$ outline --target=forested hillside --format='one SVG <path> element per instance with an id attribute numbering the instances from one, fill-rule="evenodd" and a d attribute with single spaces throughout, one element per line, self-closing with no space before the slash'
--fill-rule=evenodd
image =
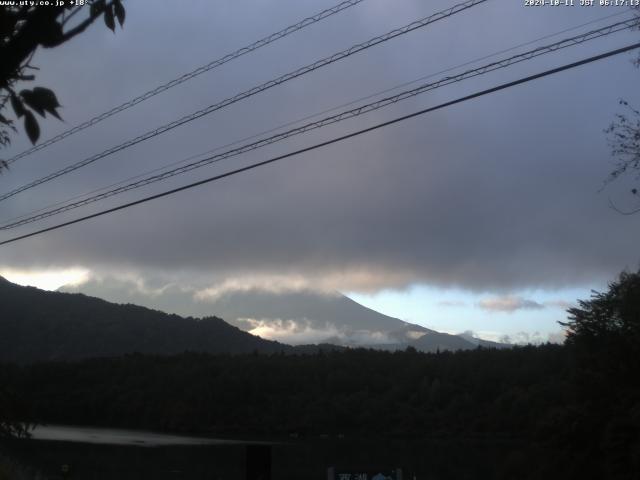
<path id="1" fill-rule="evenodd" d="M 24 287 L 13 284 L 0 277 L 0 361 L 23 363 L 27 362 L 113 356 L 136 352 L 158 354 L 174 354 L 189 351 L 216 353 L 280 352 L 291 350 L 289 346 L 259 338 L 242 331 L 215 317 L 201 319 L 185 318 L 133 305 L 118 305 L 80 294 L 49 292 L 30 287 Z"/>

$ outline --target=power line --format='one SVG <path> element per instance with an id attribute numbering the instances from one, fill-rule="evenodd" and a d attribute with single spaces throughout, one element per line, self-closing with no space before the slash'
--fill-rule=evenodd
<path id="1" fill-rule="evenodd" d="M 262 136 L 302 122 L 358 103 L 434 77 L 441 74 L 447 73 L 483 60 L 495 57 L 501 54 L 510 52 L 565 33 L 615 17 L 621 16 L 629 12 L 623 11 L 608 15 L 543 36 L 469 61 L 435 72 L 425 75 L 413 80 L 405 82 L 365 96 L 283 124 L 216 147 L 200 153 L 191 155 L 187 157 L 121 180 L 103 187 L 98 188 L 32 211 L 4 220 L 0 229 L 6 229 L 10 227 L 9 223 L 37 214 L 51 208 L 60 206 L 77 199 L 89 196 L 143 177 L 166 169 L 170 167 L 188 162 L 204 155 L 208 155 L 215 152 Z"/>
<path id="2" fill-rule="evenodd" d="M 469 0 L 432 15 L 416 21 L 362 43 L 354 45 L 347 49 L 324 58 L 306 66 L 250 89 L 155 129 L 62 169 L 58 171 L 17 188 L 0 196 L 0 201 L 5 200 L 19 193 L 32 188 L 95 162 L 114 153 L 118 152 L 211 113 L 288 81 L 311 72 L 379 44 L 454 15 L 489 0 Z"/>
<path id="3" fill-rule="evenodd" d="M 96 124 L 114 115 L 130 108 L 171 88 L 183 83 L 233 60 L 274 42 L 315 23 L 360 3 L 365 0 L 347 0 L 304 19 L 279 31 L 217 59 L 209 63 L 142 94 L 124 103 L 86 121 L 20 153 L 7 160 L 7 164 L 11 164 L 20 159 L 45 148 L 61 140 Z"/>
<path id="4" fill-rule="evenodd" d="M 0 246 L 11 243 L 111 213 L 177 193 L 260 167 L 291 157 L 336 143 L 416 117 L 470 100 L 561 72 L 640 48 L 640 42 L 581 60 L 509 82 L 431 107 L 406 115 L 363 129 L 291 152 L 208 178 L 115 207 L 23 235 L 6 240 L 0 242 Z"/>
<path id="5" fill-rule="evenodd" d="M 399 89 L 439 75 L 453 71 L 458 69 L 501 54 L 510 52 L 522 47 L 531 45 L 540 41 L 555 37 L 561 34 L 594 24 L 604 20 L 626 14 L 626 10 L 608 15 L 550 34 L 471 60 L 417 78 L 367 95 L 313 114 L 308 115 L 242 138 L 187 157 L 118 181 L 46 206 L 6 219 L 1 223 L 5 225 L 67 203 L 126 183 L 166 169 L 215 152 L 262 136 L 302 122 L 340 109 Z"/>
<path id="6" fill-rule="evenodd" d="M 109 198 L 113 196 L 173 177 L 207 165 L 263 147 L 300 134 L 367 113 L 380 109 L 426 92 L 500 69 L 572 46 L 635 27 L 640 25 L 640 20 L 636 18 L 622 21 L 594 30 L 500 60 L 488 64 L 453 76 L 446 77 L 435 82 L 425 84 L 413 89 L 352 109 L 277 134 L 180 167 L 175 168 L 84 199 L 55 208 L 0 226 L 0 230 L 6 230 L 34 222 Z"/>
<path id="7" fill-rule="evenodd" d="M 83 206 L 159 181 L 253 150 L 302 133 L 382 108 L 391 104 L 434 89 L 496 70 L 545 54 L 637 26 L 640 22 L 634 19 L 630 19 L 576 36 L 505 59 L 434 82 L 345 112 L 319 120 L 241 147 L 138 181 L 52 210 L 1 226 L 3 230 L 17 227 Z"/>

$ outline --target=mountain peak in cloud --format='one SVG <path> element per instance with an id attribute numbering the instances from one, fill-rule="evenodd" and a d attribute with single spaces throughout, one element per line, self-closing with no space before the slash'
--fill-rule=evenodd
<path id="1" fill-rule="evenodd" d="M 102 280 L 94 279 L 64 291 L 77 291 L 123 303 L 135 303 L 183 315 L 198 316 L 215 315 L 241 329 L 265 338 L 290 344 L 329 343 L 351 346 L 396 349 L 415 344 L 419 348 L 428 351 L 476 348 L 480 341 L 471 342 L 461 337 L 442 333 L 374 311 L 337 292 L 329 293 L 302 289 L 283 291 L 266 290 L 255 288 L 234 290 L 226 289 L 223 293 L 210 297 L 198 296 L 199 289 L 171 286 L 161 289 L 162 293 L 158 295 L 146 289 L 138 282 L 107 278 Z"/>

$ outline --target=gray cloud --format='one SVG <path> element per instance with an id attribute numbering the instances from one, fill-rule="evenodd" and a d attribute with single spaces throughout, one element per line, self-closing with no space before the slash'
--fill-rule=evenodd
<path id="1" fill-rule="evenodd" d="M 638 73 L 624 56 L 445 110 L 212 185 L 1 248 L 0 264 L 16 268 L 81 266 L 100 272 L 161 273 L 175 279 L 202 278 L 219 281 L 258 283 L 277 277 L 332 289 L 371 291 L 419 282 L 484 291 L 510 291 L 531 286 L 547 288 L 599 282 L 638 264 L 637 240 L 640 230 L 637 218 L 616 215 L 598 189 L 611 167 L 603 131 L 613 117 L 620 95 L 639 104 Z M 606 14 L 605 9 L 525 9 L 519 4 L 489 4 L 254 98 L 1 204 L 3 219 L 216 146 L 381 89 Z M 55 88 L 64 106 L 65 125 L 46 121 L 43 136 L 48 136 L 179 74 L 319 9 L 316 1 L 259 3 L 249 9 L 238 2 L 197 2 L 178 12 L 175 6 L 129 4 L 126 29 L 114 36 L 99 25 L 69 46 L 39 53 L 34 63 L 42 67 L 38 83 Z M 451 4 L 446 1 L 389 3 L 373 0 L 307 31 L 189 83 L 78 136 L 20 162 L 0 182 L 4 191 L 166 122 L 331 53 Z M 105 203 L 106 207 L 319 141 L 355 129 L 624 43 L 632 35 L 563 53 L 421 97 L 358 121 L 349 122 Z M 27 146 L 17 138 L 7 157 Z M 1 240 L 32 229 L 2 233 Z M 512 309 L 535 307 L 525 301 Z M 175 34 L 166 36 L 167 24 Z"/>
<path id="2" fill-rule="evenodd" d="M 549 334 L 548 336 L 548 340 L 550 343 L 554 343 L 561 344 L 565 342 L 566 338 L 566 331 L 560 331 L 558 332 Z"/>
<path id="3" fill-rule="evenodd" d="M 478 302 L 478 306 L 483 309 L 491 311 L 511 313 L 520 310 L 537 310 L 544 309 L 545 305 L 532 300 L 523 298 L 521 297 L 508 295 L 508 296 L 497 297 L 485 299 Z"/>
<path id="4" fill-rule="evenodd" d="M 531 344 L 537 345 L 545 343 L 553 343 L 560 344 L 564 343 L 566 336 L 565 332 L 561 331 L 548 334 L 549 335 L 544 335 L 539 332 L 526 332 L 522 331 L 511 335 L 504 335 L 500 338 L 500 342 L 510 344 L 524 345 Z"/>
<path id="5" fill-rule="evenodd" d="M 288 320 L 268 318 L 257 319 L 241 318 L 239 320 L 248 332 L 261 337 L 294 345 L 298 345 L 314 343 L 329 343 L 341 345 L 360 345 L 371 346 L 397 343 L 397 339 L 391 336 L 386 332 L 367 330 L 351 331 L 339 328 L 334 324 L 329 323 L 321 326 L 314 325 L 315 322 L 305 319 L 288 319 Z"/>
<path id="6" fill-rule="evenodd" d="M 340 332 L 333 325 L 327 325 L 323 328 L 314 327 L 310 321 L 290 319 L 289 320 L 265 318 L 261 319 L 242 318 L 237 320 L 246 327 L 244 329 L 255 335 L 269 339 L 297 345 L 301 344 L 320 343 L 324 342 L 329 338 L 341 338 Z"/>

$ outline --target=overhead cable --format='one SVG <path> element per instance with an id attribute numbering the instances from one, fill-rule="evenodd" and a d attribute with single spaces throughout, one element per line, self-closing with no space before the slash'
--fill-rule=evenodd
<path id="1" fill-rule="evenodd" d="M 413 80 L 401 83 L 333 107 L 281 124 L 222 145 L 217 146 L 206 151 L 183 158 L 118 181 L 66 199 L 7 219 L 1 223 L 7 224 L 36 214 L 55 207 L 66 204 L 72 201 L 93 195 L 144 177 L 167 169 L 174 166 L 186 163 L 197 158 L 246 142 L 320 116 L 400 89 L 437 76 L 446 73 L 471 65 L 483 60 L 516 50 L 565 33 L 615 17 L 627 14 L 626 10 L 594 19 L 588 22 L 577 25 L 498 51 L 419 77 Z"/>
<path id="2" fill-rule="evenodd" d="M 454 15 L 489 0 L 468 0 L 447 9 L 386 33 L 317 61 L 243 92 L 157 128 L 104 151 L 75 163 L 55 172 L 24 185 L 6 193 L 0 195 L 0 202 L 27 190 L 84 167 L 110 155 L 162 134 L 177 127 L 197 119 L 276 86 L 321 68 L 379 44 L 408 33 Z"/>
<path id="3" fill-rule="evenodd" d="M 55 208 L 0 226 L 0 230 L 6 230 L 34 222 L 133 190 L 232 157 L 275 143 L 294 136 L 351 118 L 357 117 L 438 88 L 478 76 L 569 47 L 577 45 L 640 25 L 640 19 L 630 19 L 619 22 L 522 53 L 455 75 L 446 77 L 388 97 L 348 110 L 324 118 L 224 152 L 124 185 L 90 197 Z"/>
<path id="4" fill-rule="evenodd" d="M 419 116 L 483 96 L 584 65 L 640 48 L 640 42 L 601 54 L 525 77 L 490 88 L 403 116 L 323 142 L 259 162 L 166 191 L 124 204 L 26 234 L 11 238 L 0 242 L 0 246 L 8 244 L 85 221 L 171 195 L 241 173 L 274 163 L 281 160 L 324 147 Z"/>
<path id="5" fill-rule="evenodd" d="M 166 83 L 144 93 L 122 104 L 96 116 L 61 133 L 14 156 L 5 161 L 8 165 L 18 160 L 43 149 L 57 142 L 74 134 L 97 124 L 104 120 L 151 98 L 161 93 L 242 56 L 274 42 L 315 23 L 360 3 L 365 0 L 347 0 L 304 19 L 277 32 L 267 36 L 253 43 L 221 57 L 180 76 Z"/>

